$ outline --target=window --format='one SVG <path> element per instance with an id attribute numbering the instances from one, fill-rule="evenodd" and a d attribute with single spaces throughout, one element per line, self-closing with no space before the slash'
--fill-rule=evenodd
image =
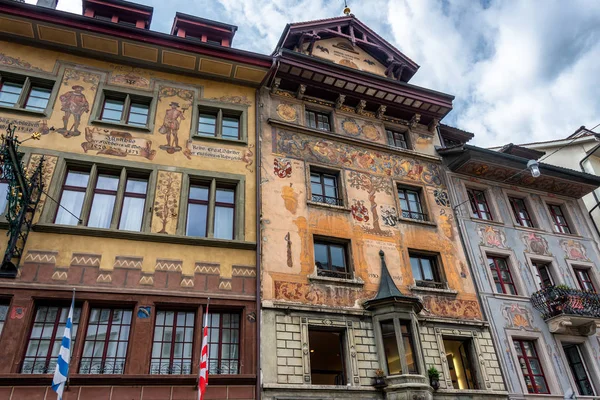
<path id="1" fill-rule="evenodd" d="M 53 81 L 23 76 L 8 77 L 2 76 L 0 79 L 0 106 L 22 109 L 42 113 L 46 111 L 53 91 L 54 83 Z"/>
<path id="2" fill-rule="evenodd" d="M 320 330 L 309 327 L 310 366 L 311 370 L 311 384 L 316 385 L 346 385 L 346 377 L 344 361 L 344 331 L 334 331 Z"/>
<path id="3" fill-rule="evenodd" d="M 82 218 L 87 226 L 97 228 L 115 228 L 132 231 L 141 231 L 143 227 L 145 200 L 149 180 L 134 173 L 129 174 L 125 171 L 118 172 L 108 170 L 99 172 L 97 166 L 93 165 L 89 170 L 68 169 L 63 186 L 58 209 L 55 218 L 55 224 L 72 225 L 78 225 L 78 218 Z M 86 195 L 89 185 L 93 184 L 90 194 Z M 122 193 L 122 200 L 117 202 L 120 193 Z"/>
<path id="4" fill-rule="evenodd" d="M 536 348 L 535 342 L 528 340 L 513 339 L 514 347 L 516 351 L 520 367 L 524 378 L 528 393 L 543 394 L 550 394 L 544 373 Z"/>
<path id="5" fill-rule="evenodd" d="M 539 288 L 542 289 L 552 286 L 554 286 L 554 281 L 551 274 L 550 269 L 550 264 L 542 262 L 536 261 L 532 262 L 534 269 L 534 277 Z"/>
<path id="6" fill-rule="evenodd" d="M 390 145 L 399 148 L 407 149 L 408 147 L 405 133 L 390 130 L 386 130 L 387 138 L 389 146 Z"/>
<path id="7" fill-rule="evenodd" d="M 346 245 L 338 243 L 334 243 L 323 241 L 315 241 L 314 246 L 314 254 L 316 267 L 318 276 L 332 277 L 337 278 L 347 279 L 351 278 L 351 273 L 348 267 Z"/>
<path id="8" fill-rule="evenodd" d="M 22 367 L 22 373 L 29 374 L 43 374 L 54 373 L 58 355 L 60 349 L 65 327 L 69 312 L 70 306 L 63 307 L 55 306 L 38 306 L 36 311 L 32 328 L 29 337 L 27 348 Z M 76 343 L 76 337 L 80 314 L 80 309 L 75 307 L 73 317 L 71 335 L 71 343 Z"/>
<path id="9" fill-rule="evenodd" d="M 211 237 L 222 239 L 235 239 L 235 215 L 236 189 L 230 185 L 218 184 L 214 180 L 211 182 L 191 184 L 189 192 L 186 231 L 186 236 Z M 211 221 L 209 216 L 213 216 Z"/>
<path id="10" fill-rule="evenodd" d="M 343 201 L 339 192 L 338 179 L 338 175 L 317 171 L 311 169 L 310 179 L 311 181 L 311 198 L 313 202 L 323 203 L 331 205 L 341 206 L 343 205 Z"/>
<path id="11" fill-rule="evenodd" d="M 306 124 L 308 127 L 326 131 L 331 131 L 330 126 L 330 119 L 329 114 L 319 112 L 310 110 L 305 110 L 305 116 Z"/>
<path id="12" fill-rule="evenodd" d="M 191 311 L 157 311 L 154 331 L 154 335 L 151 358 L 150 374 L 191 374 L 192 370 L 192 352 L 194 329 L 195 312 Z"/>
<path id="13" fill-rule="evenodd" d="M 79 372 L 83 374 L 123 374 L 129 338 L 132 311 L 124 309 L 92 308 L 90 314 L 80 366 Z"/>
<path id="14" fill-rule="evenodd" d="M 231 140 L 240 140 L 242 137 L 242 122 L 243 112 L 240 111 L 216 108 L 205 107 L 201 106 L 199 113 L 196 135 L 203 137 L 210 137 L 221 138 Z"/>
<path id="15" fill-rule="evenodd" d="M 104 94 L 104 99 L 98 120 L 111 123 L 124 124 L 129 126 L 147 128 L 148 126 L 150 110 L 152 102 L 152 98 L 122 93 L 112 92 L 105 91 Z"/>
<path id="16" fill-rule="evenodd" d="M 472 340 L 460 338 L 443 338 L 444 348 L 453 388 L 461 390 L 478 389 L 475 368 L 477 364 L 476 360 L 473 356 L 473 347 Z"/>
<path id="17" fill-rule="evenodd" d="M 438 263 L 438 257 L 434 256 L 422 255 L 413 253 L 409 253 L 409 257 L 414 278 L 417 286 L 433 287 L 438 288 L 442 288 L 445 286 L 441 278 Z"/>
<path id="18" fill-rule="evenodd" d="M 470 188 L 466 189 L 468 195 L 473 217 L 485 220 L 493 220 L 491 212 L 487 202 L 486 197 L 484 191 Z"/>
<path id="19" fill-rule="evenodd" d="M 596 293 L 596 290 L 590 274 L 590 270 L 587 268 L 573 267 L 577 280 L 578 284 L 581 290 L 588 292 Z"/>
<path id="20" fill-rule="evenodd" d="M 509 197 L 509 200 L 513 213 L 518 224 L 525 227 L 534 227 L 532 220 L 525 204 L 525 200 L 521 198 Z"/>
<path id="21" fill-rule="evenodd" d="M 414 219 L 420 221 L 427 221 L 427 214 L 423 213 L 423 208 L 419 191 L 413 189 L 398 187 L 398 194 L 403 218 Z"/>
<path id="22" fill-rule="evenodd" d="M 586 396 L 594 396 L 595 392 L 590 379 L 588 370 L 582 356 L 580 345 L 576 344 L 563 344 L 563 349 L 574 381 L 575 381 L 579 395 Z"/>
<path id="23" fill-rule="evenodd" d="M 516 287 L 512 278 L 511 272 L 508 264 L 508 260 L 505 258 L 490 256 L 489 255 L 487 259 L 489 267 L 490 267 L 496 288 L 496 293 L 503 293 L 508 294 L 517 295 Z"/>
<path id="24" fill-rule="evenodd" d="M 5 322 L 7 318 L 9 306 L 6 304 L 0 304 L 0 336 L 2 332 Z"/>
<path id="25" fill-rule="evenodd" d="M 136 178 L 128 178 L 126 184 L 119 225 L 119 229 L 133 231 L 141 231 L 146 198 L 147 188 L 148 184 L 147 180 Z"/>
<path id="26" fill-rule="evenodd" d="M 394 319 L 380 321 L 380 326 L 383 345 L 383 351 L 385 358 L 385 365 L 387 369 L 387 375 L 414 374 L 418 374 L 415 349 L 413 340 L 411 324 L 410 320 Z"/>
<path id="27" fill-rule="evenodd" d="M 8 203 L 8 199 L 9 185 L 8 180 L 5 179 L 3 173 L 0 173 L 0 215 L 4 214 L 6 211 Z"/>
<path id="28" fill-rule="evenodd" d="M 208 350 L 208 362 L 209 374 L 239 374 L 239 368 L 240 322 L 240 315 L 228 313 L 209 313 L 208 319 L 209 323 Z"/>
<path id="29" fill-rule="evenodd" d="M 571 234 L 572 232 L 566 219 L 561 206 L 554 204 L 549 204 L 548 206 L 553 221 L 554 227 L 554 232 L 560 233 Z"/>
<path id="30" fill-rule="evenodd" d="M 214 45 L 219 45 L 219 47 L 222 43 L 223 42 L 219 39 L 215 38 L 207 38 L 206 43 Z"/>

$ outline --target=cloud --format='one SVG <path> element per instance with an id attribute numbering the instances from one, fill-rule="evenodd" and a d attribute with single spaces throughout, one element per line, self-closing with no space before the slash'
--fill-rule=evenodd
<path id="1" fill-rule="evenodd" d="M 540 0 L 517 2 L 510 0 L 375 0 L 361 1 L 351 0 L 349 5 L 356 16 L 421 66 L 411 83 L 455 95 L 454 110 L 443 121 L 476 134 L 474 143 L 483 146 L 552 139 L 567 136 L 582 124 L 591 127 L 600 122 L 600 22 L 600 0 L 572 0 L 568 2 Z M 153 30 L 170 32 L 175 10 L 236 25 L 239 29 L 234 40 L 234 47 L 267 54 L 272 52 L 286 24 L 341 15 L 343 0 L 167 0 L 141 0 L 154 7 Z M 60 0 L 57 8 L 79 13 L 81 0 Z"/>

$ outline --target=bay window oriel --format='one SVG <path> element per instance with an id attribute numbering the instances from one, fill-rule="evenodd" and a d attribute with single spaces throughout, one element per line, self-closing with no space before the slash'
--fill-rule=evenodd
<path id="1" fill-rule="evenodd" d="M 381 353 L 379 358 L 384 360 L 383 368 L 387 375 L 416 374 L 422 373 L 419 360 L 420 356 L 416 349 L 413 323 L 410 317 L 405 318 L 380 316 L 375 319 L 375 332 L 379 331 L 381 340 L 379 348 Z"/>

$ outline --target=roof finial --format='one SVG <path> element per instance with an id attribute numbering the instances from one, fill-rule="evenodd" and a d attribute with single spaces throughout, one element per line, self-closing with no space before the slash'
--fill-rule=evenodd
<path id="1" fill-rule="evenodd" d="M 347 16 L 349 16 L 351 13 L 351 11 L 347 4 L 347 0 L 344 0 L 344 3 L 345 7 L 343 11 L 343 13 Z"/>

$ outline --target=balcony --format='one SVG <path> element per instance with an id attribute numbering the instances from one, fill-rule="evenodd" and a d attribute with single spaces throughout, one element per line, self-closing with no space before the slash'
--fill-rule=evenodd
<path id="1" fill-rule="evenodd" d="M 560 334 L 572 334 L 586 336 L 595 335 L 597 327 L 600 327 L 600 295 L 590 292 L 586 292 L 576 289 L 563 287 L 551 286 L 534 293 L 531 298 L 533 306 L 541 313 L 543 318 L 547 322 L 550 332 Z"/>

